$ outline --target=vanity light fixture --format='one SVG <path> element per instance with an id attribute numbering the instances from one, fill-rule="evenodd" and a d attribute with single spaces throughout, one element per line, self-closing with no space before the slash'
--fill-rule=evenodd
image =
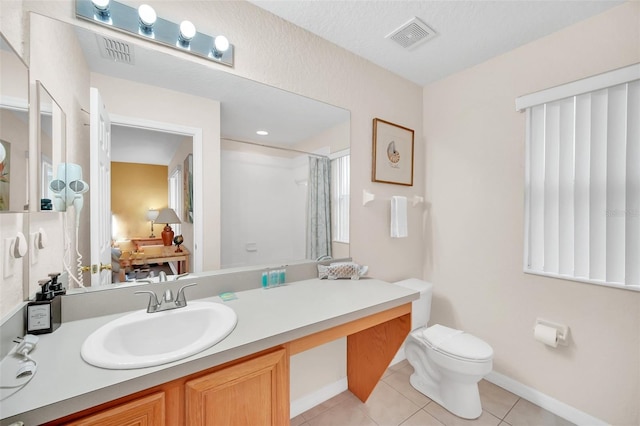
<path id="1" fill-rule="evenodd" d="M 234 47 L 224 35 L 211 36 L 198 32 L 192 22 L 185 20 L 178 24 L 158 17 L 154 9 L 149 4 L 143 4 L 137 9 L 112 0 L 76 0 L 76 17 L 82 19 L 151 41 L 205 58 L 214 62 L 233 67 L 234 63 Z"/>
<path id="2" fill-rule="evenodd" d="M 269 132 L 265 130 L 260 130 L 256 131 L 256 134 L 261 136 L 265 136 L 269 135 Z"/>
<path id="3" fill-rule="evenodd" d="M 138 13 L 140 29 L 141 34 L 149 36 L 153 36 L 153 27 L 157 19 L 157 15 L 154 9 L 150 6 L 146 4 L 142 4 L 138 9 Z"/>

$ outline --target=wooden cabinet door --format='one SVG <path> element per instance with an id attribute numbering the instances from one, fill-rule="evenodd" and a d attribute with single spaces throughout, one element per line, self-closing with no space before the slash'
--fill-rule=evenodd
<path id="1" fill-rule="evenodd" d="M 161 426 L 165 425 L 165 396 L 164 392 L 159 392 L 148 396 L 134 400 L 83 418 L 67 424 L 73 426 Z"/>
<path id="2" fill-rule="evenodd" d="M 217 426 L 274 425 L 289 425 L 289 360 L 285 349 L 281 349 L 231 366 L 187 382 L 185 387 L 186 415 L 186 424 L 197 426 L 213 425 Z"/>

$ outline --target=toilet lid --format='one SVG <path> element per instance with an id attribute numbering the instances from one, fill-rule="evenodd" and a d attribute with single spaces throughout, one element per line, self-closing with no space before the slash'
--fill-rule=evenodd
<path id="1" fill-rule="evenodd" d="M 493 351 L 492 347 L 482 340 L 472 335 L 461 331 L 437 324 L 427 328 L 422 331 L 422 336 L 426 342 L 435 350 L 454 357 L 467 360 L 480 361 L 491 359 L 493 355 Z"/>

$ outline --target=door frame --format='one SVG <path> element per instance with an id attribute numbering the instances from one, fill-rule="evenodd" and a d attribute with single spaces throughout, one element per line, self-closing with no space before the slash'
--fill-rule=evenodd
<path id="1" fill-rule="evenodd" d="M 110 113 L 111 123 L 113 125 L 165 132 L 183 135 L 192 138 L 193 166 L 193 215 L 194 219 L 193 228 L 193 239 L 194 243 L 190 261 L 190 272 L 202 272 L 203 258 L 201 247 L 203 247 L 203 221 L 204 217 L 202 205 L 203 190 L 202 173 L 203 163 L 202 159 L 203 151 L 202 128 L 181 125 L 176 123 L 162 122 Z"/>

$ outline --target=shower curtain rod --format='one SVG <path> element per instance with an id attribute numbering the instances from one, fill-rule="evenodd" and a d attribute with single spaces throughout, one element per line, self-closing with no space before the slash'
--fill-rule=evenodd
<path id="1" fill-rule="evenodd" d="M 252 145 L 261 147 L 270 148 L 302 154 L 323 158 L 329 158 L 328 156 L 320 154 L 312 153 L 300 150 L 299 150 L 277 146 L 270 145 L 254 142 L 240 140 L 229 138 L 222 137 L 221 139 Z"/>

